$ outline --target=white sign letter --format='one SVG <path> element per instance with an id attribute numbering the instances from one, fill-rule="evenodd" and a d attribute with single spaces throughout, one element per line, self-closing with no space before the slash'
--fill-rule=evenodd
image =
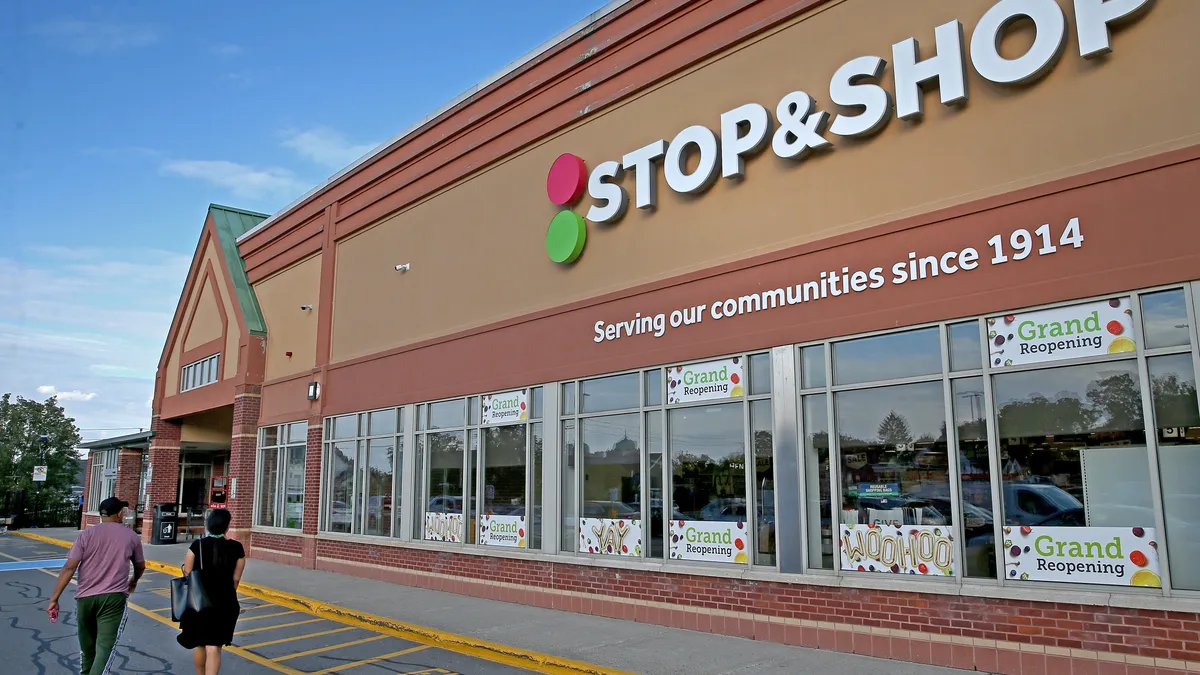
<path id="1" fill-rule="evenodd" d="M 876 56 L 863 56 L 850 61 L 839 68 L 831 79 L 830 88 L 830 98 L 837 105 L 849 107 L 861 106 L 864 110 L 856 115 L 836 115 L 830 127 L 830 132 L 840 136 L 865 136 L 877 131 L 887 122 L 891 101 L 888 92 L 877 84 L 859 84 L 858 80 L 866 78 L 879 78 L 886 65 L 886 61 Z"/>
<path id="2" fill-rule="evenodd" d="M 640 209 L 654 208 L 656 204 L 656 183 L 652 162 L 664 156 L 666 149 L 666 142 L 661 139 L 648 145 L 626 154 L 621 161 L 625 170 L 633 169 L 635 173 L 635 206 Z"/>
<path id="3" fill-rule="evenodd" d="M 893 45 L 893 71 L 895 84 L 896 112 L 898 117 L 905 120 L 919 118 L 923 115 L 922 86 L 933 80 L 937 81 L 943 105 L 952 105 L 968 99 L 965 74 L 962 32 L 962 24 L 956 20 L 937 27 L 935 31 L 936 55 L 919 62 L 919 42 L 912 37 Z"/>
<path id="4" fill-rule="evenodd" d="M 622 186 L 613 181 L 619 179 L 622 173 L 622 166 L 617 161 L 606 161 L 596 166 L 589 177 L 588 186 L 589 195 L 594 199 L 604 204 L 595 204 L 590 207 L 586 217 L 590 221 L 597 223 L 603 223 L 617 220 L 624 214 L 628 202 L 626 192 Z"/>
<path id="5" fill-rule="evenodd" d="M 667 185 L 680 194 L 698 192 L 710 186 L 717 174 L 719 151 L 719 143 L 714 133 L 705 126 L 695 125 L 687 128 L 677 134 L 668 147 L 664 168 Z M 690 175 L 686 171 L 686 150 L 692 144 L 698 149 L 699 161 L 696 168 Z"/>
<path id="6" fill-rule="evenodd" d="M 768 137 L 771 125 L 768 112 L 761 104 L 749 103 L 721 115 L 722 177 L 727 178 L 742 177 L 744 173 L 744 161 L 743 156 L 755 153 L 763 148 Z M 743 124 L 747 125 L 748 129 L 745 135 L 738 135 Z"/>
<path id="7" fill-rule="evenodd" d="M 981 18 L 972 36 L 970 50 L 972 64 L 978 73 L 986 79 L 999 84 L 1015 84 L 1035 79 L 1051 67 L 1062 51 L 1066 35 L 1065 19 L 1061 9 L 1055 0 L 1001 0 Z M 999 44 L 1007 27 L 1022 17 L 1027 17 L 1034 22 L 1036 33 L 1035 41 L 1024 55 L 1011 60 L 999 55 Z"/>

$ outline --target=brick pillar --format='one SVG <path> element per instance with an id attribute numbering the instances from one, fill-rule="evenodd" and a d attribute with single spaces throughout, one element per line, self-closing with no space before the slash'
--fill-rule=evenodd
<path id="1" fill-rule="evenodd" d="M 228 462 L 227 473 L 236 487 L 232 490 L 226 506 L 232 516 L 229 537 L 241 541 L 248 554 L 250 549 L 250 533 L 255 495 L 255 476 L 257 448 L 257 433 L 261 401 L 261 385 L 247 384 L 238 387 L 235 393 L 230 457 Z"/>
<path id="2" fill-rule="evenodd" d="M 89 452 L 87 458 L 85 465 L 83 491 L 83 500 L 84 507 L 81 511 L 81 518 L 80 529 L 85 529 L 87 525 L 86 518 L 87 507 L 90 497 L 90 481 L 93 453 Z"/>
<path id="3" fill-rule="evenodd" d="M 115 496 L 120 499 L 129 503 L 131 508 L 135 508 L 138 500 L 141 474 L 142 454 L 141 449 L 127 448 L 120 448 L 118 456 L 117 475 Z"/>
<path id="4" fill-rule="evenodd" d="M 160 503 L 176 503 L 178 496 L 179 485 L 181 424 L 162 420 L 156 414 L 152 419 L 151 429 L 155 432 L 149 449 L 150 479 L 147 489 L 147 503 L 143 518 L 142 537 L 143 541 L 149 541 L 152 529 L 153 506 Z"/>
<path id="5" fill-rule="evenodd" d="M 305 466 L 305 479 L 302 530 L 303 536 L 301 566 L 308 569 L 316 569 L 316 542 L 320 505 L 320 491 L 323 455 L 322 450 L 322 421 L 309 419 Z"/>

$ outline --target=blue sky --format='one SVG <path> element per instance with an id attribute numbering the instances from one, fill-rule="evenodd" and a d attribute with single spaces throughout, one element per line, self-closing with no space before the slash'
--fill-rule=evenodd
<path id="1" fill-rule="evenodd" d="M 605 4 L 603 0 L 524 0 L 520 3 L 481 2 L 427 3 L 378 0 L 343 6 L 330 2 L 178 3 L 9 0 L 0 7 L 0 264 L 0 391 L 41 399 L 55 392 L 89 440 L 148 428 L 154 371 L 209 202 L 273 213 L 367 151 Z"/>

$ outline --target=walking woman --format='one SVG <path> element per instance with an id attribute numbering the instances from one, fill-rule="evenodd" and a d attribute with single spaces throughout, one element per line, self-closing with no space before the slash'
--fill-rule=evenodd
<path id="1" fill-rule="evenodd" d="M 239 542 L 224 538 L 232 517 L 227 509 L 213 509 L 206 518 L 207 536 L 193 541 L 186 555 L 183 571 L 185 577 L 195 568 L 199 569 L 202 585 L 211 602 L 211 607 L 200 612 L 187 612 L 180 620 L 181 633 L 176 639 L 184 648 L 192 649 L 196 675 L 217 675 L 220 669 L 223 646 L 231 644 L 240 609 L 236 594 L 246 561 L 243 547 Z"/>

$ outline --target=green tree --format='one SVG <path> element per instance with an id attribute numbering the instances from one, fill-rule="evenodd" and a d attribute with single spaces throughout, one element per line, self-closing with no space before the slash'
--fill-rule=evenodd
<path id="1" fill-rule="evenodd" d="M 74 420 L 67 415 L 54 396 L 42 403 L 5 393 L 0 398 L 0 489 L 33 492 L 36 485 L 32 479 L 34 466 L 47 465 L 47 480 L 40 485 L 42 499 L 67 496 L 76 475 L 76 454 L 74 449 L 82 440 Z"/>
<path id="2" fill-rule="evenodd" d="M 893 446 L 911 443 L 913 438 L 909 423 L 904 416 L 899 414 L 894 411 L 890 411 L 881 422 L 877 431 L 879 439 L 884 443 Z"/>

